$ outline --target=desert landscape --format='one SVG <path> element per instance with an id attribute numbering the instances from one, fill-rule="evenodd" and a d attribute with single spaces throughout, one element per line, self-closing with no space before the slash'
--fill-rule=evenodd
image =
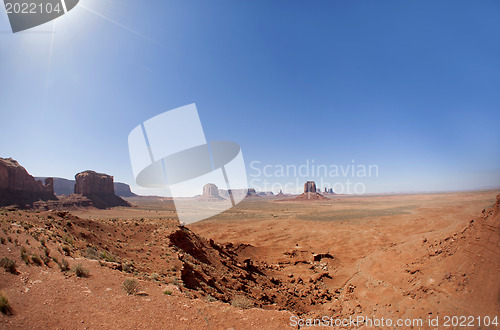
<path id="1" fill-rule="evenodd" d="M 0 329 L 271 329 L 500 329 L 500 1 L 428 0 L 353 1 L 257 0 L 248 1 L 152 0 L 5 0 L 0 17 Z"/>
<path id="2" fill-rule="evenodd" d="M 495 327 L 500 310 L 500 194 L 494 190 L 444 193 L 351 196 L 335 194 L 321 198 L 258 196 L 252 194 L 235 207 L 209 219 L 185 226 L 180 226 L 172 199 L 157 197 L 126 197 L 126 205 L 104 208 L 80 203 L 88 192 L 100 205 L 105 201 L 116 203 L 116 198 L 94 193 L 105 188 L 111 194 L 112 178 L 98 173 L 76 176 L 76 188 L 83 193 L 60 197 L 66 203 L 59 203 L 51 198 L 21 207 L 12 205 L 0 208 L 2 265 L 0 287 L 2 294 L 2 328 L 86 328 L 109 327 L 132 328 L 144 327 L 209 328 L 299 328 L 326 317 L 339 320 L 363 316 L 374 319 L 411 320 L 411 327 L 428 327 L 429 319 L 458 316 L 488 318 L 489 324 L 477 327 Z M 304 194 L 310 193 L 313 182 L 305 184 Z M 25 172 L 24 181 L 35 179 Z M 371 325 L 365 321 L 355 327 Z M 42 198 L 49 192 L 41 190 Z M 74 200 L 70 208 L 67 200 Z"/>

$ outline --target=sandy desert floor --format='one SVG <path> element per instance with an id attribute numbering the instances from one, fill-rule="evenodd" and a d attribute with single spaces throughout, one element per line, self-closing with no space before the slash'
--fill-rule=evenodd
<path id="1" fill-rule="evenodd" d="M 172 201 L 167 199 L 130 198 L 135 207 L 104 210 L 82 210 L 67 212 L 1 210 L 3 243 L 0 247 L 1 256 L 15 260 L 17 267 L 15 275 L 0 269 L 0 288 L 9 299 L 13 316 L 0 315 L 1 328 L 93 328 L 100 327 L 117 328 L 159 327 L 170 328 L 292 328 L 290 318 L 314 319 L 325 316 L 340 320 L 363 315 L 374 320 L 422 320 L 423 324 L 413 323 L 413 327 L 431 328 L 428 320 L 439 318 L 439 327 L 443 327 L 447 317 L 464 316 L 476 329 L 485 318 L 500 318 L 500 235 L 498 205 L 494 208 L 498 191 L 405 195 L 339 196 L 317 201 L 282 201 L 266 198 L 249 198 L 232 209 L 210 219 L 179 228 Z M 80 263 L 90 271 L 90 277 L 78 277 L 71 270 L 62 272 L 57 265 L 63 259 L 69 260 L 70 268 Z M 33 261 L 23 262 L 19 254 L 23 247 L 29 255 L 48 253 L 52 259 L 38 267 Z M 121 286 L 126 278 L 134 278 L 139 284 L 141 294 L 126 295 Z"/>

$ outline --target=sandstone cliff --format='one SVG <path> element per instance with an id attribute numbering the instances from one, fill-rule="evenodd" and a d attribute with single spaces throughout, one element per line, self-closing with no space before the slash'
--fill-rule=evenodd
<path id="1" fill-rule="evenodd" d="M 94 171 L 85 171 L 77 174 L 75 177 L 76 182 L 75 187 L 75 194 L 79 194 L 84 196 L 91 200 L 94 207 L 99 208 L 105 208 L 117 206 L 130 206 L 130 204 L 115 194 L 114 189 L 114 180 L 112 176 L 106 174 L 98 173 Z"/>
<path id="2" fill-rule="evenodd" d="M 48 177 L 45 181 L 45 184 L 40 181 L 36 181 L 34 177 L 29 174 L 19 163 L 11 158 L 0 158 L 0 205 L 9 205 L 30 206 L 35 202 L 41 200 L 45 201 L 50 200 L 57 200 L 54 194 L 53 185 L 53 179 Z"/>

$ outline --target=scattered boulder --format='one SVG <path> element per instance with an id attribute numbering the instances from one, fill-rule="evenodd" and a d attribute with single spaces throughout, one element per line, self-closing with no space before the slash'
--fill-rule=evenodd
<path id="1" fill-rule="evenodd" d="M 318 262 L 322 260 L 324 258 L 330 259 L 334 259 L 334 258 L 331 254 L 327 253 L 319 253 L 317 254 L 313 254 L 313 261 L 317 261 Z"/>

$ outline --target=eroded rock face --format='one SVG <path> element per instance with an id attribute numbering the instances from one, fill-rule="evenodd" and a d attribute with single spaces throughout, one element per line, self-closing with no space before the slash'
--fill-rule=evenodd
<path id="1" fill-rule="evenodd" d="M 11 158 L 0 158 L 0 205 L 8 205 L 15 204 L 24 206 L 25 204 L 31 205 L 35 202 L 41 200 L 45 201 L 50 200 L 56 200 L 53 188 L 53 179 L 48 177 L 45 181 L 45 184 L 40 181 L 38 181 L 32 176 L 16 161 Z"/>
<path id="2" fill-rule="evenodd" d="M 85 172 L 78 173 L 75 177 L 76 181 L 75 188 L 75 193 L 85 195 L 101 194 L 108 195 L 113 195 L 115 194 L 114 190 L 113 177 L 109 175 L 92 171 L 83 171 Z"/>
<path id="3" fill-rule="evenodd" d="M 203 197 L 213 197 L 217 198 L 220 197 L 218 188 L 215 184 L 209 183 L 210 184 L 206 184 L 203 188 Z"/>
<path id="4" fill-rule="evenodd" d="M 115 182 L 114 185 L 115 194 L 118 196 L 123 197 L 136 197 L 137 195 L 131 191 L 130 187 L 128 184 L 117 182 Z"/>
<path id="5" fill-rule="evenodd" d="M 307 181 L 304 185 L 304 193 L 311 192 L 317 193 L 316 185 L 314 181 Z"/>
<path id="6" fill-rule="evenodd" d="M 130 204 L 121 198 L 115 195 L 114 188 L 113 176 L 93 171 L 85 171 L 77 174 L 75 177 L 76 181 L 75 186 L 75 194 L 79 194 L 84 196 L 91 200 L 93 205 L 98 208 L 105 208 L 117 206 L 130 206 Z"/>
<path id="7" fill-rule="evenodd" d="M 247 192 L 247 197 L 260 197 L 257 193 L 255 189 L 253 188 L 249 188 Z"/>

